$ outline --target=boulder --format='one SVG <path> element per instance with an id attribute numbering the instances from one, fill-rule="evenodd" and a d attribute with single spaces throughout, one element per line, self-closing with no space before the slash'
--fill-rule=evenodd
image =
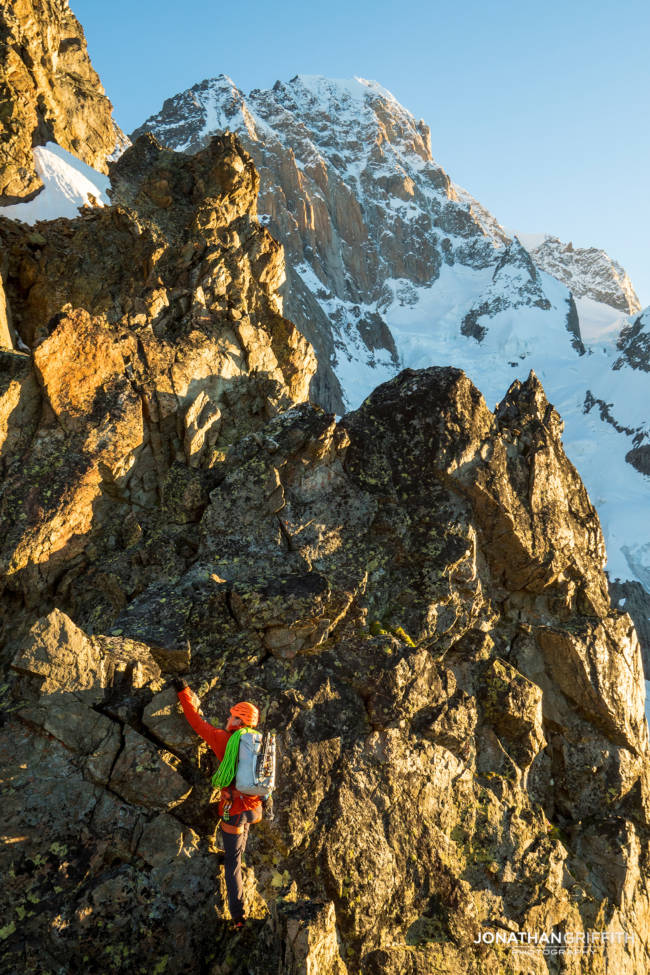
<path id="1" fill-rule="evenodd" d="M 96 645 L 60 610 L 55 609 L 48 616 L 37 621 L 32 627 L 13 660 L 12 667 L 17 672 L 41 679 L 39 693 L 46 696 L 56 692 L 70 694 L 89 704 L 95 704 L 103 699 L 108 680 L 108 663 Z"/>
<path id="2" fill-rule="evenodd" d="M 142 722 L 149 732 L 175 754 L 191 757 L 195 756 L 200 740 L 185 718 L 175 690 L 172 688 L 155 695 L 143 711 Z"/>
<path id="3" fill-rule="evenodd" d="M 169 752 L 158 749 L 149 741 L 128 727 L 124 734 L 124 746 L 113 768 L 110 778 L 110 788 L 128 802 L 140 806 L 157 810 L 166 810 L 177 806 L 189 796 L 191 785 L 186 782 L 176 769 L 177 762 Z"/>

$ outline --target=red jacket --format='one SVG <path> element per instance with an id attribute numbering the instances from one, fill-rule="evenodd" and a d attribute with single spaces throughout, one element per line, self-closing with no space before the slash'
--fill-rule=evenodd
<path id="1" fill-rule="evenodd" d="M 188 687 L 178 693 L 178 697 L 183 709 L 186 719 L 195 732 L 208 744 L 220 761 L 223 759 L 227 743 L 231 736 L 232 732 L 216 728 L 210 723 L 201 718 L 190 699 L 191 689 Z M 225 802 L 229 799 L 229 793 L 232 794 L 232 804 L 230 810 L 230 816 L 234 816 L 245 810 L 253 810 L 262 806 L 262 798 L 258 796 L 246 795 L 236 790 L 234 786 L 227 790 L 222 790 L 218 810 L 219 816 L 223 814 Z"/>

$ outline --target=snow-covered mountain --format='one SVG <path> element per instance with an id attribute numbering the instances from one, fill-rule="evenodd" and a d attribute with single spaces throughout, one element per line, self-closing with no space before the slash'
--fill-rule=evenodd
<path id="1" fill-rule="evenodd" d="M 546 234 L 538 235 L 518 234 L 519 240 L 526 247 L 537 266 L 551 274 L 569 287 L 575 298 L 587 298 L 629 314 L 641 311 L 641 305 L 628 275 L 622 266 L 610 258 L 605 251 L 594 247 L 586 248 L 574 247 L 572 243 L 563 243 L 556 237 Z"/>
<path id="2" fill-rule="evenodd" d="M 476 333 L 484 310 L 473 294 L 482 294 L 503 257 L 516 271 L 502 296 L 497 280 L 491 288 L 490 306 L 547 305 L 549 301 L 529 256 L 470 195 L 455 187 L 431 154 L 429 131 L 378 84 L 358 79 L 346 81 L 301 76 L 267 91 L 253 91 L 247 98 L 224 76 L 205 82 L 165 102 L 162 111 L 133 134 L 148 130 L 173 149 L 192 152 L 204 145 L 215 131 L 228 128 L 236 132 L 252 155 L 261 177 L 259 212 L 286 248 L 289 267 L 285 311 L 314 343 L 321 363 L 320 400 L 339 410 L 352 405 L 399 368 L 400 355 L 391 332 L 391 310 L 417 303 L 416 289 L 435 285 L 446 267 L 465 269 L 472 279 L 463 311 L 464 330 Z M 560 316 L 567 317 L 566 297 Z"/>
<path id="3" fill-rule="evenodd" d="M 454 184 L 432 157 L 428 126 L 417 120 L 381 85 L 361 79 L 342 81 L 304 75 L 245 96 L 228 77 L 219 76 L 165 101 L 162 110 L 133 133 L 153 132 L 161 142 L 177 150 L 193 152 L 206 143 L 214 132 L 228 128 L 237 132 L 256 163 L 261 175 L 260 216 L 286 247 L 289 265 L 285 310 L 315 345 L 321 366 L 316 396 L 326 405 L 339 410 L 354 404 L 402 363 L 409 363 L 422 342 L 421 330 L 404 335 L 402 308 L 426 307 L 455 330 L 480 342 L 497 315 L 508 315 L 523 307 L 551 313 L 555 327 L 568 328 L 575 351 L 581 351 L 580 335 L 595 339 L 614 338 L 639 304 L 625 272 L 599 250 L 572 250 L 549 236 L 515 239 L 467 192 Z M 529 356 L 515 330 L 505 355 L 525 366 Z M 540 267 L 572 290 L 560 292 L 539 273 Z M 527 249 L 540 251 L 540 261 L 529 259 Z"/>

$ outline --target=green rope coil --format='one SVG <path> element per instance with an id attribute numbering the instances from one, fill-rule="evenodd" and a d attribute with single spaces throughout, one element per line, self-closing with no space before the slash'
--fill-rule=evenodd
<path id="1" fill-rule="evenodd" d="M 236 772 L 239 747 L 239 742 L 241 734 L 254 730 L 245 726 L 235 731 L 231 736 L 226 746 L 224 756 L 217 770 L 212 777 L 212 784 L 214 788 L 219 790 L 229 787 L 235 777 Z"/>

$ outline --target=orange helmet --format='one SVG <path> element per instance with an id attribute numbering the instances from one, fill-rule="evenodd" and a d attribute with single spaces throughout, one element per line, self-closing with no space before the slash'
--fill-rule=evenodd
<path id="1" fill-rule="evenodd" d="M 240 718 L 247 727 L 256 727 L 259 721 L 259 712 L 256 706 L 248 702 L 240 702 L 230 708 L 230 714 L 234 717 Z"/>

